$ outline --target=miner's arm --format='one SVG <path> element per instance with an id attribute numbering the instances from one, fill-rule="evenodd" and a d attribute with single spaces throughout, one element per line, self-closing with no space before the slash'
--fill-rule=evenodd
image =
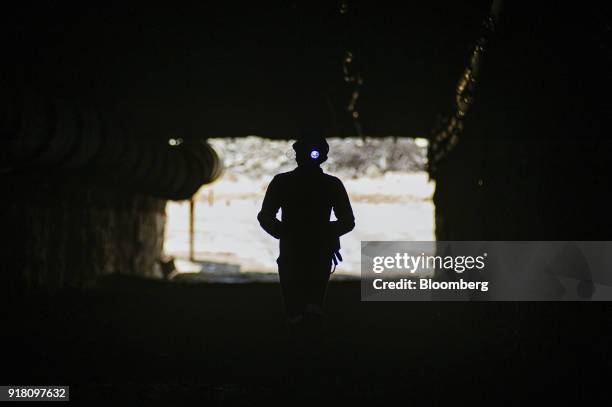
<path id="1" fill-rule="evenodd" d="M 331 224 L 332 236 L 339 237 L 353 230 L 355 226 L 355 220 L 354 216 L 347 192 L 340 180 L 338 178 L 334 194 L 333 209 L 337 220 L 330 222 Z"/>
<path id="2" fill-rule="evenodd" d="M 277 177 L 274 177 L 268 187 L 263 201 L 262 208 L 257 217 L 258 220 L 262 228 L 269 234 L 278 239 L 281 237 L 282 231 L 282 222 L 277 219 L 276 215 L 281 206 L 281 196 L 279 182 Z"/>

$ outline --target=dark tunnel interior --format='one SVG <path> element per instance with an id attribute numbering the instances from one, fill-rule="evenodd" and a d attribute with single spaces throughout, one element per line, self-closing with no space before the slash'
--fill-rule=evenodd
<path id="1" fill-rule="evenodd" d="M 158 7 L 116 2 L 101 5 L 22 2 L 5 7 L 0 17 L 0 43 L 3 57 L 0 69 L 0 182 L 4 191 L 0 206 L 4 239 L 0 245 L 3 328 L 1 384 L 70 384 L 72 401 L 91 404 L 107 401 L 236 402 L 243 405 L 294 396 L 283 383 L 286 360 L 279 287 L 271 283 L 227 284 L 183 283 L 156 278 L 152 270 L 173 267 L 163 251 L 167 202 L 189 200 L 204 186 L 224 177 L 223 160 L 208 139 L 236 140 L 252 135 L 275 140 L 292 140 L 311 133 L 344 140 L 417 137 L 428 139 L 426 172 L 434 183 L 435 239 L 441 241 L 608 241 L 612 228 L 610 184 L 612 143 L 609 127 L 612 108 L 612 10 L 606 5 L 472 0 L 461 2 L 284 2 L 246 3 L 206 2 Z M 552 399 L 566 393 L 584 402 L 603 390 L 609 376 L 611 312 L 607 303 L 497 302 L 359 303 L 359 282 L 338 280 L 330 282 L 325 323 L 330 327 L 325 350 L 319 355 L 327 370 L 318 378 L 325 383 L 304 397 L 355 400 L 397 399 L 441 403 L 472 397 L 516 405 L 539 393 Z"/>

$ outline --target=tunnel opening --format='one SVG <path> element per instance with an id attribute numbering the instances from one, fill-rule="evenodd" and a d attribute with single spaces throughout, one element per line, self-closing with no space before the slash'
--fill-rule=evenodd
<path id="1" fill-rule="evenodd" d="M 167 219 L 164 244 L 165 254 L 174 259 L 175 271 L 171 274 L 171 279 L 219 282 L 277 281 L 275 260 L 278 255 L 278 241 L 265 233 L 256 220 L 267 186 L 275 174 L 295 169 L 291 140 L 272 140 L 256 136 L 242 138 L 214 138 L 207 140 L 222 158 L 225 168 L 223 175 L 215 182 L 201 188 L 191 201 L 171 201 L 167 203 L 166 212 Z M 342 253 L 344 257 L 335 274 L 336 278 L 349 279 L 359 277 L 361 240 L 435 241 L 435 217 L 432 197 L 435 185 L 426 172 L 428 140 L 423 138 L 389 137 L 329 138 L 330 159 L 321 166 L 325 172 L 339 177 L 345 183 L 356 217 L 356 228 L 342 239 Z"/>

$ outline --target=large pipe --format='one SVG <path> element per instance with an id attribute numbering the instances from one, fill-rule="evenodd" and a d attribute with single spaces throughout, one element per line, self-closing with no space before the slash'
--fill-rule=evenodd
<path id="1" fill-rule="evenodd" d="M 91 179 L 129 188 L 139 192 L 167 199 L 188 199 L 204 184 L 214 181 L 221 173 L 221 163 L 215 151 L 203 140 L 189 140 L 174 146 L 169 144 L 167 140 L 152 138 L 148 139 L 136 137 L 120 125 L 118 121 L 92 111 L 59 101 L 48 101 L 31 92 L 21 91 L 15 93 L 12 100 L 5 104 L 7 108 L 1 117 L 4 122 L 0 124 L 4 138 L 7 142 L 0 164 L 0 169 L 3 173 L 41 171 L 50 172 L 77 171 Z"/>

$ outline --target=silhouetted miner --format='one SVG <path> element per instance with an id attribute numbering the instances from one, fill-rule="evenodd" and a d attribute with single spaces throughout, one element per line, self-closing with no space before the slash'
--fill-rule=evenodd
<path id="1" fill-rule="evenodd" d="M 329 146 L 324 137 L 303 137 L 293 144 L 296 155 L 297 169 L 276 175 L 268 187 L 258 219 L 263 229 L 275 238 L 280 239 L 280 254 L 277 260 L 284 304 L 290 329 L 305 326 L 315 326 L 320 322 L 327 284 L 332 272 L 332 262 L 336 266 L 341 259 L 339 237 L 352 230 L 355 226 L 354 217 L 348 196 L 342 183 L 338 178 L 324 173 L 319 165 L 328 159 Z M 332 209 L 336 217 L 337 221 L 330 221 Z M 281 208 L 281 221 L 275 216 Z"/>

